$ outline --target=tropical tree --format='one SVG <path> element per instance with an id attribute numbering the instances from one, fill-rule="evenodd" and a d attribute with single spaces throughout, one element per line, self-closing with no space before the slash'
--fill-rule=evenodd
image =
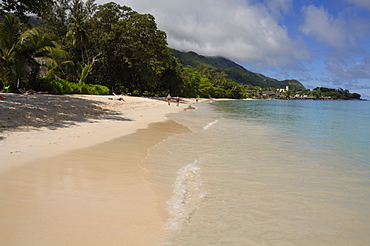
<path id="1" fill-rule="evenodd" d="M 79 66 L 78 74 L 79 78 L 79 84 L 80 84 L 84 85 L 87 77 L 91 71 L 92 67 L 92 64 L 84 65 L 80 63 Z"/>
<path id="2" fill-rule="evenodd" d="M 72 42 L 72 47 L 77 49 L 80 53 L 80 58 L 75 62 L 81 61 L 85 64 L 89 64 L 89 55 L 87 49 L 89 38 L 89 33 L 90 29 L 89 22 L 91 15 L 95 10 L 94 1 L 88 0 L 85 6 L 84 1 L 78 0 L 73 0 L 71 9 L 70 7 L 70 12 L 69 23 L 67 27 L 68 32 L 67 32 L 66 36 L 71 38 Z"/>
<path id="3" fill-rule="evenodd" d="M 184 96 L 186 95 L 190 95 L 192 88 L 187 87 L 186 81 L 186 77 L 185 77 L 183 72 L 183 68 L 179 61 L 173 56 L 170 57 L 171 60 L 165 70 L 162 72 L 161 76 L 162 77 L 158 80 L 162 82 L 158 84 L 157 91 L 159 95 L 165 95 L 168 93 L 170 93 L 174 95 L 180 95 Z"/>
<path id="4" fill-rule="evenodd" d="M 128 19 L 131 13 L 133 12 L 131 8 L 125 6 L 121 6 L 113 2 L 98 6 L 98 9 L 94 15 L 92 21 L 92 34 L 90 37 L 92 52 L 100 52 L 102 53 L 100 61 L 96 65 L 94 72 L 91 76 L 95 81 L 100 81 L 101 84 L 108 86 L 112 91 L 123 92 L 127 90 L 127 88 L 131 87 L 131 75 L 127 72 L 128 68 L 128 65 L 125 61 L 125 54 L 128 53 L 126 46 L 122 37 L 122 34 L 127 32 L 124 22 Z"/>
<path id="5" fill-rule="evenodd" d="M 15 72 L 14 71 L 14 63 L 17 51 L 17 46 L 19 46 L 20 28 L 20 24 L 18 20 L 12 15 L 7 15 L 4 19 L 0 26 L 0 56 L 1 54 L 0 61 L 0 75 L 4 86 L 10 84 L 14 81 Z"/>
<path id="6" fill-rule="evenodd" d="M 132 91 L 136 90 L 140 94 L 145 91 L 152 92 L 168 90 L 164 85 L 168 85 L 169 77 L 179 79 L 172 74 L 176 71 L 176 67 L 178 64 L 174 59 L 172 52 L 167 46 L 166 35 L 163 31 L 158 30 L 153 16 L 146 14 L 141 14 L 137 13 L 127 6 L 122 6 L 112 3 L 99 6 L 92 20 L 93 32 L 90 40 L 93 53 L 102 53 L 101 59 L 94 69 L 92 76 L 95 80 L 100 81 L 115 91 Z M 165 82 L 161 79 L 167 78 Z"/>
<path id="7" fill-rule="evenodd" d="M 155 90 L 159 87 L 161 83 L 160 79 L 162 74 L 169 65 L 171 61 L 170 57 L 172 52 L 167 48 L 166 34 L 162 31 L 158 30 L 153 16 L 149 14 L 143 14 L 133 13 L 125 23 L 126 25 L 126 30 L 130 31 L 123 36 L 122 36 L 128 52 L 126 52 L 125 57 L 129 67 L 129 72 L 134 75 L 132 82 L 136 89 L 140 91 L 147 90 Z"/>
<path id="8" fill-rule="evenodd" d="M 87 0 L 85 4 L 82 0 L 71 0 L 71 6 L 68 21 L 67 31 L 66 36 L 70 48 L 70 52 L 73 56 L 73 60 L 76 65 L 77 63 L 77 72 L 79 83 L 84 84 L 88 75 L 92 72 L 93 66 L 96 61 L 96 57 L 100 56 L 102 52 L 98 52 L 99 54 L 94 57 L 90 46 L 90 33 L 92 32 L 91 23 L 91 19 L 97 8 L 97 5 L 95 4 L 95 0 Z"/>
<path id="9" fill-rule="evenodd" d="M 71 0 L 55 0 L 54 2 L 51 6 L 50 14 L 43 18 L 44 23 L 43 28 L 44 28 L 49 32 L 53 33 L 62 39 L 64 38 L 67 32 L 68 18 L 68 12 L 70 8 L 71 2 Z"/>
<path id="10" fill-rule="evenodd" d="M 202 76 L 200 74 L 190 67 L 185 67 L 183 68 L 184 86 L 184 95 L 191 97 L 198 97 L 200 96 L 199 91 L 200 85 L 202 80 Z"/>
<path id="11" fill-rule="evenodd" d="M 87 23 L 87 19 L 81 15 L 77 15 L 77 16 L 70 17 L 70 21 L 68 27 L 67 37 L 71 37 L 72 39 L 72 46 L 79 50 L 80 52 L 80 56 L 79 60 L 81 60 L 84 64 L 85 62 L 85 56 L 87 61 L 88 61 L 87 45 L 88 40 Z"/>
<path id="12" fill-rule="evenodd" d="M 31 13 L 35 14 L 39 16 L 44 17 L 49 13 L 50 9 L 53 4 L 53 0 L 2 0 L 1 6 L 0 13 L 1 16 L 5 14 L 5 12 L 12 12 L 22 20 L 25 24 L 28 20 L 28 15 Z"/>
<path id="13" fill-rule="evenodd" d="M 7 15 L 0 27 L 0 51 L 1 55 L 0 64 L 0 70 L 3 83 L 14 84 L 13 88 L 16 88 L 16 82 L 20 79 L 28 80 L 33 79 L 39 74 L 41 65 L 46 68 L 56 66 L 58 59 L 63 59 L 67 57 L 68 53 L 61 49 L 60 45 L 56 41 L 56 37 L 47 33 L 42 33 L 39 28 L 32 28 L 22 32 L 21 26 L 18 20 L 12 15 Z"/>
<path id="14" fill-rule="evenodd" d="M 64 51 L 61 46 L 57 41 L 57 37 L 49 33 L 44 33 L 38 28 L 33 28 L 28 30 L 21 35 L 23 45 L 22 49 L 27 51 L 28 56 L 27 59 L 27 65 L 31 71 L 30 75 L 33 76 L 28 79 L 34 80 L 40 73 L 41 66 L 47 69 L 49 76 L 52 70 L 54 75 L 61 67 L 61 63 L 69 62 L 71 61 L 65 61 L 69 56 L 68 52 Z"/>

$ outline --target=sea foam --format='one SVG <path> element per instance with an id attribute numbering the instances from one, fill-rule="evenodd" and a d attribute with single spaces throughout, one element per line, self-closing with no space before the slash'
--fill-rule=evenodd
<path id="1" fill-rule="evenodd" d="M 199 207 L 203 199 L 206 197 L 207 193 L 204 189 L 203 182 L 202 178 L 200 174 L 199 167 L 197 166 L 198 160 L 197 160 L 181 168 L 177 173 L 177 178 L 174 184 L 173 196 L 166 202 L 168 206 L 170 217 L 168 221 L 166 222 L 165 227 L 168 230 L 174 231 L 180 229 L 184 223 L 189 223 L 192 215 Z"/>
<path id="2" fill-rule="evenodd" d="M 219 121 L 217 120 L 215 120 L 211 122 L 204 126 L 203 129 L 206 130 Z"/>

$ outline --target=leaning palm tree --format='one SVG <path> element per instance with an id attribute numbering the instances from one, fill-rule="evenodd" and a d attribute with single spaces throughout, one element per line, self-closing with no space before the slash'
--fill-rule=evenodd
<path id="1" fill-rule="evenodd" d="M 78 71 L 77 72 L 79 79 L 79 84 L 84 85 L 87 77 L 91 72 L 94 64 L 95 64 L 95 62 L 99 61 L 98 57 L 103 53 L 100 53 L 94 57 L 93 58 L 91 63 L 89 64 L 83 64 L 82 62 L 78 63 L 79 67 Z"/>
<path id="2" fill-rule="evenodd" d="M 60 67 L 60 61 L 64 61 L 68 57 L 68 53 L 62 49 L 60 44 L 56 41 L 56 37 L 54 35 L 47 33 L 43 33 L 37 28 L 33 28 L 28 30 L 21 35 L 21 42 L 23 45 L 24 50 L 28 52 L 28 66 L 34 70 L 39 71 L 41 65 L 49 70 L 58 67 Z"/>
<path id="3" fill-rule="evenodd" d="M 55 66 L 59 59 L 64 59 L 67 57 L 68 53 L 61 49 L 60 45 L 56 41 L 56 37 L 46 33 L 42 33 L 38 28 L 27 29 L 25 32 L 21 32 L 21 28 L 18 20 L 12 15 L 8 15 L 0 26 L 0 74 L 3 79 L 8 78 L 7 83 L 15 85 L 17 80 L 24 78 L 29 74 L 29 71 L 33 71 L 37 74 L 41 66 L 48 67 Z"/>
<path id="4" fill-rule="evenodd" d="M 79 81 L 78 83 L 82 85 L 85 85 L 85 82 L 87 77 L 91 71 L 92 67 L 93 64 L 84 65 L 81 63 L 79 63 L 79 70 L 77 71 L 79 79 Z"/>

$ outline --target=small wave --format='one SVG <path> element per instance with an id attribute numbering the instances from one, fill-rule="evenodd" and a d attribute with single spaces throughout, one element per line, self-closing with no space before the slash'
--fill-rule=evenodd
<path id="1" fill-rule="evenodd" d="M 166 202 L 169 208 L 169 212 L 170 216 L 169 220 L 166 222 L 165 227 L 168 230 L 174 231 L 180 229 L 184 223 L 189 223 L 192 215 L 199 207 L 203 198 L 205 198 L 207 193 L 204 191 L 203 182 L 202 178 L 199 172 L 199 167 L 197 167 L 198 160 L 197 160 L 181 168 L 177 173 L 178 174 L 177 179 L 174 184 L 173 196 Z"/>
<path id="2" fill-rule="evenodd" d="M 219 121 L 217 120 L 215 120 L 211 122 L 204 126 L 203 129 L 206 130 Z"/>

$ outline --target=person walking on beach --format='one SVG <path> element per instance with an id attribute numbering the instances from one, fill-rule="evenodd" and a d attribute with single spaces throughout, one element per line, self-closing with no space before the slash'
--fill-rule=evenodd
<path id="1" fill-rule="evenodd" d="M 171 95 L 169 93 L 167 96 L 168 105 L 170 105 L 171 97 Z"/>
<path id="2" fill-rule="evenodd" d="M 179 106 L 180 99 L 177 95 L 176 100 L 176 106 Z"/>

